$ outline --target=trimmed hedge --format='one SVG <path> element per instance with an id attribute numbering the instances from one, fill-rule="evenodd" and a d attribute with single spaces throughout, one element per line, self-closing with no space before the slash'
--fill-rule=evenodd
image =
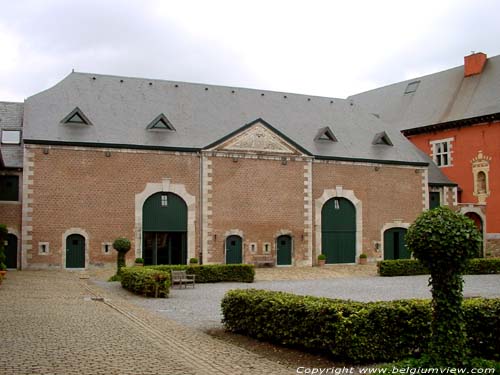
<path id="1" fill-rule="evenodd" d="M 336 359 L 353 363 L 368 363 L 392 361 L 411 356 L 419 356 L 426 348 L 430 337 L 431 305 L 429 300 L 408 300 L 364 303 L 307 296 L 301 296 L 285 293 L 251 289 L 229 291 L 222 300 L 223 322 L 228 330 L 244 334 L 266 341 L 326 354 Z M 500 299 L 475 299 L 465 301 L 463 305 L 467 323 L 468 346 L 474 356 L 495 359 L 500 358 Z"/>
<path id="2" fill-rule="evenodd" d="M 168 297 L 171 283 L 171 277 L 169 272 L 141 267 L 124 267 L 121 271 L 121 283 L 122 287 L 134 293 L 150 297 Z"/>
<path id="3" fill-rule="evenodd" d="M 378 269 L 379 276 L 400 276 L 423 275 L 429 274 L 429 270 L 424 267 L 418 260 L 410 259 L 402 259 L 398 260 L 388 260 L 380 261 L 377 263 Z M 475 258 L 469 260 L 464 274 L 474 275 L 479 274 L 500 274 L 500 258 L 490 258 L 486 259 L 482 258 Z"/>
<path id="4" fill-rule="evenodd" d="M 191 266 L 185 265 L 169 265 L 147 266 L 144 268 L 166 271 L 170 273 L 171 270 L 186 270 L 188 274 L 192 274 L 197 275 L 195 279 L 196 283 L 236 282 L 242 282 L 251 283 L 254 281 L 255 273 L 254 266 L 245 264 L 230 264 L 228 265 L 195 265 Z"/>

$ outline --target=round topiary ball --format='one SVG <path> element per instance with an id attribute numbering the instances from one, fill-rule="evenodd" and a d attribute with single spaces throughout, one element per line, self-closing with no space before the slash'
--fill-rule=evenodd
<path id="1" fill-rule="evenodd" d="M 442 206 L 425 212 L 421 214 L 409 228 L 405 237 L 406 243 L 409 249 L 413 252 L 414 256 L 430 269 L 453 270 L 461 272 L 464 268 L 468 258 L 472 258 L 481 242 L 481 237 L 473 221 L 461 214 L 446 207 Z"/>
<path id="2" fill-rule="evenodd" d="M 119 252 L 121 253 L 125 253 L 129 251 L 131 247 L 131 242 L 127 238 L 119 237 L 121 238 L 117 238 L 113 243 L 113 248 Z"/>

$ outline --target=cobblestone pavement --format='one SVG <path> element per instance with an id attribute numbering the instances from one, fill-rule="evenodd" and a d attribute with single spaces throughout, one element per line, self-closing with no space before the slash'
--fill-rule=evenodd
<path id="1" fill-rule="evenodd" d="M 184 327 L 170 320 L 147 311 L 115 295 L 109 295 L 97 286 L 88 284 L 87 279 L 80 279 L 80 273 L 52 271 L 10 271 L 0 288 L 0 374 L 12 375 L 31 374 L 132 374 L 136 375 L 147 374 L 293 374 L 296 369 L 289 369 L 243 349 L 215 339 L 199 331 Z"/>

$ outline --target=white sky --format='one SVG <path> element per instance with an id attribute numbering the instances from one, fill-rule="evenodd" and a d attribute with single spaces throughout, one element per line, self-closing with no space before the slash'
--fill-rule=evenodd
<path id="1" fill-rule="evenodd" d="M 333 97 L 343 97 L 387 84 L 461 65 L 464 57 L 472 51 L 481 51 L 493 56 L 500 54 L 500 0 L 403 0 L 351 1 L 291 0 L 244 1 L 212 0 L 208 1 L 182 0 L 0 0 L 0 101 L 19 101 L 51 86 L 69 74 L 73 68 L 78 71 L 153 78 L 292 92 Z"/>

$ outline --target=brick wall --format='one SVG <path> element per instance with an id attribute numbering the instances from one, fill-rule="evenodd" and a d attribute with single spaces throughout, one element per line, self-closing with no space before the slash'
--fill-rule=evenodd
<path id="1" fill-rule="evenodd" d="M 21 203 L 13 202 L 11 203 L 0 203 L 0 223 L 8 226 L 6 227 L 16 230 L 20 235 L 21 231 L 21 224 L 22 208 Z"/>

